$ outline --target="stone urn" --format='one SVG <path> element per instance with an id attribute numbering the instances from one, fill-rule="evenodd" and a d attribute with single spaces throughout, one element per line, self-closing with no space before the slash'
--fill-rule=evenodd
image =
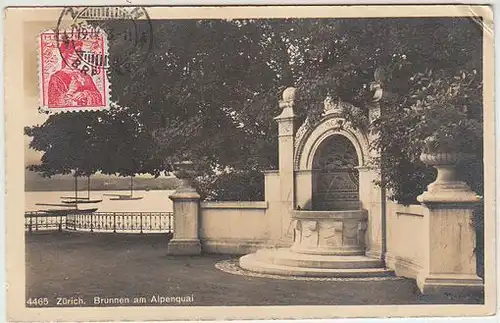
<path id="1" fill-rule="evenodd" d="M 428 185 L 427 190 L 422 195 L 418 196 L 417 200 L 422 203 L 429 202 L 473 202 L 480 199 L 470 188 L 466 183 L 457 179 L 456 172 L 456 167 L 459 161 L 473 158 L 474 155 L 442 149 L 436 144 L 437 139 L 430 137 L 426 140 L 426 146 L 419 159 L 428 166 L 432 166 L 437 169 L 437 175 L 435 181 Z"/>
<path id="2" fill-rule="evenodd" d="M 196 175 L 194 167 L 194 163 L 191 161 L 183 161 L 172 164 L 174 169 L 173 174 L 178 178 L 180 182 L 180 186 L 177 188 L 176 192 L 183 193 L 196 193 L 196 189 L 193 186 L 193 181 Z"/>

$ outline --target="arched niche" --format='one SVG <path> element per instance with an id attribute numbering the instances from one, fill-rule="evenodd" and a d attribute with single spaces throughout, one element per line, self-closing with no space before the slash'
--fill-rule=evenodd
<path id="1" fill-rule="evenodd" d="M 345 136 L 338 134 L 334 134 L 322 141 L 316 150 L 313 158 L 312 169 L 312 208 L 319 211 L 330 210 L 355 210 L 360 208 L 359 187 L 359 173 L 357 167 L 359 165 L 357 153 L 355 148 L 351 141 Z"/>

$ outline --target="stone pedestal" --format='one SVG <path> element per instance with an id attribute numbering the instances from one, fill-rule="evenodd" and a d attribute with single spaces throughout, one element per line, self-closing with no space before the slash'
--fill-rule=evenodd
<path id="1" fill-rule="evenodd" d="M 385 198 L 384 189 L 374 183 L 382 181 L 380 166 L 376 164 L 359 168 L 360 184 L 360 199 L 362 203 L 362 207 L 368 211 L 368 221 L 369 225 L 366 234 L 366 255 L 372 258 L 380 259 L 385 262 L 385 254 L 386 250 L 385 241 L 386 231 Z M 371 102 L 367 104 L 368 110 L 368 119 L 370 124 L 374 123 L 380 118 L 382 111 L 380 102 L 387 94 L 381 86 L 379 77 L 383 77 L 383 70 L 378 67 L 374 74 L 375 82 L 370 84 L 370 88 L 372 95 Z M 381 155 L 379 149 L 370 149 L 365 165 L 369 165 L 374 160 L 380 159 Z M 367 135 L 369 143 L 376 142 L 379 138 L 379 133 L 369 131 Z"/>
<path id="2" fill-rule="evenodd" d="M 427 257 L 424 269 L 417 278 L 417 283 L 421 292 L 425 294 L 446 292 L 464 294 L 483 290 L 483 280 L 476 275 L 475 230 L 472 222 L 473 212 L 470 204 L 455 204 L 427 202 L 425 206 L 429 208 L 429 212 L 424 216 L 428 232 Z"/>
<path id="3" fill-rule="evenodd" d="M 423 269 L 416 279 L 419 287 L 423 294 L 436 293 L 445 293 L 464 294 L 483 290 L 483 280 L 477 276 L 476 265 L 476 255 L 475 251 L 476 239 L 475 228 L 473 224 L 473 211 L 480 198 L 464 183 L 455 179 L 455 163 L 458 157 L 452 153 L 436 153 L 421 155 L 422 161 L 437 168 L 438 172 L 436 181 L 430 184 L 427 191 L 417 198 L 428 210 L 424 217 L 426 226 L 427 242 L 425 246 L 427 255 Z"/>
<path id="4" fill-rule="evenodd" d="M 359 194 L 362 207 L 367 210 L 368 216 L 367 223 L 369 223 L 366 232 L 366 256 L 383 260 L 385 251 L 384 245 L 385 227 L 385 216 L 382 208 L 385 201 L 383 199 L 383 190 L 373 182 L 380 179 L 380 174 L 378 174 L 376 169 L 368 167 L 358 167 L 360 182 Z"/>
<path id="5" fill-rule="evenodd" d="M 200 196 L 195 189 L 191 187 L 187 179 L 180 178 L 181 180 L 181 185 L 169 198 L 173 201 L 174 223 L 174 228 L 173 239 L 167 244 L 167 253 L 170 255 L 201 255 L 201 246 L 199 238 L 199 210 Z"/>

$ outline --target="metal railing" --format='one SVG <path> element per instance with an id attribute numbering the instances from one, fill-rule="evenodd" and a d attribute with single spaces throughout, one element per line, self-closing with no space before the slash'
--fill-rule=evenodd
<path id="1" fill-rule="evenodd" d="M 79 213 L 76 211 L 63 215 L 52 214 L 43 212 L 25 212 L 25 229 L 29 232 L 57 230 L 58 231 L 66 230 L 75 231 L 106 232 L 141 233 L 162 232 L 173 233 L 173 212 L 107 212 Z"/>
<path id="2" fill-rule="evenodd" d="M 25 229 L 30 232 L 35 231 L 40 231 L 55 230 L 62 231 L 65 226 L 66 220 L 66 215 L 58 215 L 48 214 L 44 212 L 25 212 Z"/>

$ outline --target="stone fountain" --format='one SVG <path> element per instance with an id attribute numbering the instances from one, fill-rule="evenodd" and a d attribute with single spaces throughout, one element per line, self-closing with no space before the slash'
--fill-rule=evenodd
<path id="1" fill-rule="evenodd" d="M 372 175 L 364 165 L 370 154 L 368 136 L 350 127 L 341 116 L 341 111 L 346 108 L 357 109 L 349 104 L 329 99 L 325 100 L 323 117 L 315 124 L 311 124 L 306 120 L 298 130 L 294 132 L 294 115 L 293 108 L 296 90 L 288 87 L 283 93 L 283 97 L 279 104 L 282 109 L 281 114 L 277 117 L 279 138 L 279 178 L 280 192 L 276 195 L 280 203 L 280 221 L 285 226 L 289 225 L 288 235 L 282 230 L 280 241 L 292 246 L 288 248 L 273 248 L 263 249 L 240 258 L 239 263 L 241 268 L 255 272 L 291 276 L 322 277 L 368 277 L 393 275 L 385 268 L 382 253 L 368 252 L 375 257 L 367 257 L 367 244 L 371 249 L 380 249 L 376 231 L 367 232 L 368 222 L 381 223 L 374 211 L 371 215 L 363 206 L 374 209 L 376 204 L 376 189 L 372 189 Z M 353 181 L 350 170 L 361 165 L 363 175 L 356 169 L 357 179 Z M 306 206 L 312 210 L 298 209 L 299 205 Z"/>
<path id="2" fill-rule="evenodd" d="M 261 249 L 255 253 L 240 257 L 240 266 L 247 270 L 261 273 L 291 276 L 322 277 L 362 277 L 385 276 L 392 275 L 391 271 L 385 269 L 382 260 L 365 256 L 365 233 L 367 226 L 367 211 L 362 210 L 325 211 L 294 210 L 292 215 L 293 243 L 290 248 L 283 248 Z"/>

